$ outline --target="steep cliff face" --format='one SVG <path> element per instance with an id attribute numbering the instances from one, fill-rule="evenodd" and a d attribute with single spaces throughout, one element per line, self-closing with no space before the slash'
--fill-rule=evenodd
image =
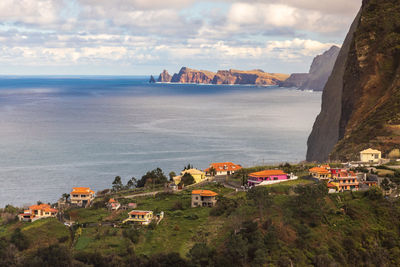
<path id="1" fill-rule="evenodd" d="M 281 87 L 295 87 L 299 88 L 308 80 L 309 76 L 309 74 L 307 73 L 294 73 L 290 75 L 289 78 L 282 82 L 280 84 Z"/>
<path id="2" fill-rule="evenodd" d="M 322 91 L 331 73 L 335 63 L 340 50 L 340 48 L 336 46 L 332 46 L 329 50 L 325 51 L 322 55 L 319 55 L 314 58 L 312 63 L 310 67 L 309 73 L 297 73 L 291 74 L 288 79 L 280 83 L 280 87 L 297 87 L 302 90 L 310 89 L 316 91 Z"/>
<path id="3" fill-rule="evenodd" d="M 186 67 L 182 67 L 178 74 L 174 74 L 172 77 L 171 82 L 180 83 L 211 83 L 215 75 L 215 73 L 209 71 L 205 71 L 192 69 Z"/>
<path id="4" fill-rule="evenodd" d="M 308 147 L 306 158 L 307 161 L 325 161 L 328 159 L 329 155 L 339 138 L 339 131 L 338 131 L 341 114 L 341 102 L 343 86 L 343 79 L 347 58 L 353 38 L 353 35 L 359 23 L 361 13 L 359 12 L 351 26 L 340 51 L 331 74 L 324 88 L 322 98 L 321 112 L 317 117 L 307 143 Z"/>
<path id="5" fill-rule="evenodd" d="M 300 87 L 300 89 L 311 89 L 317 91 L 322 91 L 331 73 L 335 63 L 340 50 L 340 48 L 336 46 L 332 46 L 329 50 L 325 52 L 321 55 L 316 56 L 313 61 L 310 68 L 308 78 Z"/>
<path id="6" fill-rule="evenodd" d="M 400 9 L 399 0 L 364 0 L 362 7 L 347 37 L 336 62 L 334 69 L 324 90 L 321 113 L 317 118 L 308 141 L 307 161 L 323 161 L 327 159 L 353 160 L 358 158 L 359 151 L 370 146 L 381 150 L 385 153 L 400 146 Z"/>
<path id="7" fill-rule="evenodd" d="M 163 70 L 163 71 L 159 76 L 157 82 L 171 82 L 172 76 L 169 74 L 167 70 Z"/>
<path id="8" fill-rule="evenodd" d="M 154 77 L 152 76 L 154 75 L 151 75 L 149 81 L 149 83 L 156 83 L 156 81 Z"/>

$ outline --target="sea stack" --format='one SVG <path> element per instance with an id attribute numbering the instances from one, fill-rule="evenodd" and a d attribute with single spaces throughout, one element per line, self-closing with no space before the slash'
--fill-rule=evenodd
<path id="1" fill-rule="evenodd" d="M 168 72 L 167 70 L 163 70 L 163 71 L 159 76 L 157 82 L 167 83 L 171 82 L 172 77 Z"/>
<path id="2" fill-rule="evenodd" d="M 155 79 L 152 74 L 150 77 L 149 83 L 156 83 Z"/>

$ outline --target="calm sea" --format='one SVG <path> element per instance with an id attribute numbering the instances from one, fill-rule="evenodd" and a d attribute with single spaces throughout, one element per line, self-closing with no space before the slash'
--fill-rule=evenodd
<path id="1" fill-rule="evenodd" d="M 70 192 L 72 186 L 89 186 L 96 190 L 109 188 L 115 176 L 120 175 L 125 183 L 132 175 L 139 178 L 147 171 L 160 166 L 167 175 L 171 171 L 179 172 L 188 163 L 202 169 L 212 162 L 230 161 L 247 166 L 265 163 L 294 162 L 305 160 L 306 140 L 320 107 L 321 93 L 309 92 L 273 87 L 159 84 L 147 84 L 148 77 L 0 77 L 0 207 L 9 203 L 17 205 L 31 204 L 37 201 L 54 202 L 65 192 Z"/>

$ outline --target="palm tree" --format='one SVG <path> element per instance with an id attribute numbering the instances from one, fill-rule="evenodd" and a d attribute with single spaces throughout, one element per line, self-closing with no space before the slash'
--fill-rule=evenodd
<path id="1" fill-rule="evenodd" d="M 70 198 L 70 194 L 66 193 L 65 192 L 62 196 L 63 199 L 65 199 L 65 202 L 68 202 Z"/>

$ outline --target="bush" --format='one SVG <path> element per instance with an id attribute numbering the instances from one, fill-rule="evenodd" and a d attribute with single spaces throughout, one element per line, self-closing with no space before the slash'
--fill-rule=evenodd
<path id="1" fill-rule="evenodd" d="M 139 242 L 140 237 L 140 233 L 139 229 L 137 229 L 133 227 L 126 229 L 123 230 L 123 237 L 124 237 L 128 239 L 133 243 L 136 244 Z"/>
<path id="2" fill-rule="evenodd" d="M 10 242 L 16 246 L 20 251 L 27 249 L 29 246 L 29 241 L 23 233 L 22 233 L 20 228 L 16 228 L 12 234 L 11 237 Z"/>

